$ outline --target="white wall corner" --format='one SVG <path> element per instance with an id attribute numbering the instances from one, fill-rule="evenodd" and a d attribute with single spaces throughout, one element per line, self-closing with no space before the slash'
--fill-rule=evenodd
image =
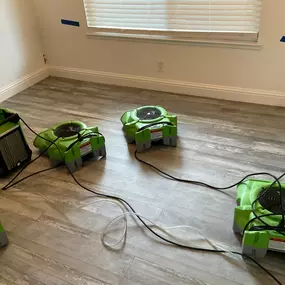
<path id="1" fill-rule="evenodd" d="M 2 102 L 7 99 L 24 90 L 41 81 L 50 75 L 49 72 L 51 71 L 46 67 L 39 69 L 36 71 L 18 79 L 8 85 L 4 86 L 5 87 L 0 88 L 0 102 Z"/>
<path id="2" fill-rule="evenodd" d="M 133 87 L 145 89 L 155 90 L 180 94 L 212 98 L 241 102 L 278 106 L 285 106 L 285 93 L 276 91 L 242 88 L 227 86 L 204 84 L 183 81 L 162 79 L 156 78 L 114 73 L 108 72 L 87 70 L 57 66 L 52 66 L 50 69 L 50 75 L 54 76 L 86 81 L 113 85 Z"/>

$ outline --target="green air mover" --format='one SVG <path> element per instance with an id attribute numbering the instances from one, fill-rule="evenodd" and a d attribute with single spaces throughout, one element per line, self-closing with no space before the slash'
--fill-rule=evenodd
<path id="1" fill-rule="evenodd" d="M 237 207 L 235 208 L 233 229 L 235 233 L 243 234 L 242 249 L 242 253 L 255 257 L 260 258 L 265 256 L 268 250 L 285 252 L 285 236 L 275 231 L 272 227 L 279 227 L 282 221 L 281 210 L 280 191 L 279 187 L 275 186 L 267 190 L 272 182 L 268 181 L 254 180 L 250 179 L 242 183 L 238 186 L 237 201 Z M 252 203 L 258 198 L 257 202 L 253 206 L 256 216 L 267 224 L 269 225 L 269 227 L 259 220 L 255 218 L 252 208 Z M 285 184 L 281 184 L 282 189 L 285 198 Z M 263 215 L 269 215 L 271 216 L 260 217 Z M 282 201 L 285 208 L 285 200 Z M 253 222 L 249 222 L 252 218 Z"/>
<path id="2" fill-rule="evenodd" d="M 2 176 L 7 174 L 11 171 L 23 165 L 23 164 L 31 159 L 31 155 L 32 153 L 27 143 L 23 134 L 20 122 L 20 118 L 17 114 L 10 110 L 6 109 L 0 109 L 0 175 Z"/>
<path id="3" fill-rule="evenodd" d="M 8 240 L 5 232 L 3 227 L 1 223 L 0 224 L 0 248 L 4 247 L 8 245 Z"/>
<path id="4" fill-rule="evenodd" d="M 40 133 L 34 140 L 34 145 L 41 151 L 45 151 L 48 147 L 47 154 L 54 165 L 64 162 L 72 172 L 79 168 L 82 164 L 83 160 L 92 157 L 96 159 L 101 156 L 106 156 L 105 141 L 104 136 L 100 134 L 97 127 L 87 127 L 84 123 L 77 121 L 70 121 L 68 122 L 63 122 L 56 125 L 51 128 Z M 53 145 L 50 144 L 55 141 Z"/>
<path id="5" fill-rule="evenodd" d="M 141 152 L 151 147 L 152 142 L 162 140 L 163 144 L 171 146 L 176 146 L 177 138 L 177 116 L 168 114 L 168 112 L 163 108 L 159 106 L 143 106 L 136 109 L 127 111 L 122 115 L 121 120 L 123 124 L 123 129 L 128 143 L 136 142 L 137 151 Z"/>

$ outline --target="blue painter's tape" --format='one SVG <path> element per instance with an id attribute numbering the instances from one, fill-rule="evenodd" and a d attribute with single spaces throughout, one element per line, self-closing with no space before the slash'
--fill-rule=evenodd
<path id="1" fill-rule="evenodd" d="M 80 23 L 76 21 L 67 20 L 63 19 L 61 19 L 61 23 L 65 25 L 77 26 L 78 28 L 80 25 Z"/>
<path id="2" fill-rule="evenodd" d="M 280 41 L 283 42 L 285 42 L 285 36 L 283 36 Z"/>

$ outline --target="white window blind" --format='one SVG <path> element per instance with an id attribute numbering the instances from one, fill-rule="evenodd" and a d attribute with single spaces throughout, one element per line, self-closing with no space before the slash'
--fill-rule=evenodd
<path id="1" fill-rule="evenodd" d="M 98 32 L 119 33 L 135 35 L 144 34 L 183 39 L 194 37 L 219 39 L 226 40 L 238 39 L 243 41 L 257 41 L 260 22 L 260 15 L 262 0 L 84 0 L 85 11 L 88 27 L 93 28 Z"/>

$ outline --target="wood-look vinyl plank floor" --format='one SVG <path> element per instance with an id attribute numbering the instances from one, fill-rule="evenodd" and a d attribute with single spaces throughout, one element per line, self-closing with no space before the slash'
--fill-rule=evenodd
<path id="1" fill-rule="evenodd" d="M 179 125 L 179 139 L 177 148 L 156 147 L 145 153 L 140 154 L 142 158 L 179 177 L 200 180 L 219 186 L 224 186 L 236 182 L 250 172 L 268 171 L 276 175 L 284 171 L 285 139 L 285 108 L 264 106 L 179 95 L 138 89 L 104 85 L 59 78 L 50 77 L 4 102 L 2 106 L 16 110 L 36 132 L 64 120 L 81 120 L 90 126 L 97 125 L 106 138 L 107 158 L 96 162 L 88 162 L 74 174 L 85 185 L 103 193 L 117 195 L 129 201 L 139 213 L 163 225 L 172 226 L 184 224 L 197 228 L 214 241 L 230 249 L 240 250 L 240 240 L 232 231 L 233 210 L 235 206 L 235 188 L 224 193 L 165 179 L 134 159 L 134 145 L 126 145 L 119 117 L 127 110 L 142 105 L 162 105 L 169 111 L 178 115 Z M 255 265 L 238 257 L 185 250 L 164 244 L 131 221 L 125 246 L 113 252 L 101 245 L 100 236 L 106 224 L 121 212 L 117 208 L 78 187 L 64 169 L 59 168 L 32 178 L 0 194 L 0 219 L 7 231 L 10 243 L 6 249 L 0 250 L 0 284 L 65 285 L 69 284 L 108 285 L 152 285 L 165 284 L 170 285 L 273 284 L 272 280 Z M 270 253 L 260 262 L 285 283 L 283 254 Z M 177 229 L 174 233 L 195 246 L 208 246 L 201 237 L 191 230 Z M 28 174 L 50 166 L 48 158 L 41 158 L 23 173 Z M 34 136 L 24 127 L 24 131 L 35 157 L 37 153 L 32 144 Z M 108 237 L 114 242 L 117 231 Z M 2 179 L 2 186 L 10 179 Z"/>

